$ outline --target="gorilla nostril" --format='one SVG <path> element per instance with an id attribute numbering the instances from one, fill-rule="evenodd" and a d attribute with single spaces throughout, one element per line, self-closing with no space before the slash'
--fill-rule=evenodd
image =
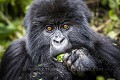
<path id="1" fill-rule="evenodd" d="M 64 40 L 66 38 L 63 38 L 59 40 L 53 40 L 53 42 L 61 44 Z"/>
<path id="2" fill-rule="evenodd" d="M 58 38 L 58 36 L 54 36 L 57 38 Z"/>
<path id="3" fill-rule="evenodd" d="M 65 38 L 64 38 L 59 42 L 62 43 L 63 42 Z"/>
<path id="4" fill-rule="evenodd" d="M 59 43 L 59 41 L 53 40 L 55 43 Z"/>

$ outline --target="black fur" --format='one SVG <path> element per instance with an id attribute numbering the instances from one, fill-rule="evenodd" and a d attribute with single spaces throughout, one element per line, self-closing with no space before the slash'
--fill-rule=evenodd
<path id="1" fill-rule="evenodd" d="M 117 45 L 114 44 L 112 40 L 100 35 L 92 30 L 89 26 L 89 21 L 90 21 L 92 17 L 90 12 L 83 1 L 81 0 L 35 0 L 28 11 L 27 15 L 25 17 L 25 21 L 24 23 L 27 30 L 27 32 L 26 36 L 22 39 L 13 42 L 9 47 L 5 53 L 2 59 L 0 73 L 0 80 L 88 80 L 95 80 L 97 75 L 102 75 L 106 77 L 106 78 L 111 77 L 117 79 L 115 80 L 120 80 L 120 50 Z M 87 72 L 85 77 L 80 77 L 82 76 L 75 75 L 70 71 L 68 70 L 67 66 L 64 66 L 63 63 L 57 62 L 52 59 L 50 53 L 50 37 L 51 35 L 46 36 L 48 37 L 43 36 L 43 32 L 45 28 L 44 26 L 49 23 L 54 22 L 54 26 L 55 25 L 59 24 L 56 22 L 65 21 L 63 20 L 67 20 L 73 28 L 73 30 L 69 33 L 68 37 L 72 45 L 72 49 L 81 48 L 79 47 L 84 47 L 89 50 L 89 54 L 92 56 L 98 71 L 96 69 L 95 73 L 91 74 L 92 73 Z"/>

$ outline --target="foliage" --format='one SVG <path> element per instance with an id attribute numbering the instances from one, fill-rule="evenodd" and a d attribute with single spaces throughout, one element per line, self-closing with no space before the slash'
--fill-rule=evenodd
<path id="1" fill-rule="evenodd" d="M 120 0 L 101 0 L 102 5 L 104 6 L 108 5 L 109 9 L 110 7 L 109 14 L 110 19 L 115 20 L 119 20 L 120 15 L 119 17 L 120 13 Z"/>
<path id="2" fill-rule="evenodd" d="M 109 13 L 109 19 L 110 17 L 111 21 L 110 23 L 112 24 L 108 24 L 109 27 L 105 29 L 104 33 L 105 32 L 109 37 L 110 35 L 110 37 L 115 39 L 116 38 L 117 40 L 117 37 L 120 33 L 119 29 L 120 31 L 120 18 L 119 20 L 120 16 L 119 17 L 120 13 L 120 0 L 108 0 L 110 9 L 108 15 Z"/>
<path id="3" fill-rule="evenodd" d="M 61 54 L 56 57 L 57 61 L 62 62 L 63 62 L 63 58 L 65 54 L 66 53 L 59 53 Z"/>
<path id="4" fill-rule="evenodd" d="M 25 16 L 26 11 L 28 8 L 29 7 L 28 4 L 30 4 L 31 0 L 19 0 L 21 1 L 13 0 L 0 0 L 0 58 L 1 58 L 5 50 L 12 40 L 19 38 L 21 38 L 25 33 L 25 31 L 23 27 L 22 26 L 23 20 L 24 14 Z"/>
<path id="5" fill-rule="evenodd" d="M 119 17 L 120 13 L 120 0 L 100 0 L 101 3 L 100 4 L 104 7 L 100 7 L 99 5 L 98 9 L 99 7 L 98 11 L 99 9 L 98 14 L 99 14 L 98 17 L 95 18 L 92 22 L 93 28 L 94 30 L 99 32 L 102 33 L 103 33 L 108 36 L 112 38 L 113 39 L 115 39 L 119 41 L 120 44 L 120 15 Z"/>

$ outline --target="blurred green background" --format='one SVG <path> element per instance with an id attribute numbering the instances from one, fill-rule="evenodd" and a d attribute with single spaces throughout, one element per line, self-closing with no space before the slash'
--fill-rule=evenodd
<path id="1" fill-rule="evenodd" d="M 29 8 L 29 4 L 30 4 L 32 0 L 0 0 L 0 59 L 1 59 L 4 52 L 8 46 L 11 42 L 12 41 L 16 39 L 22 38 L 25 34 L 25 30 L 23 26 L 23 19 L 25 15 L 28 8 Z M 110 38 L 117 40 L 119 44 L 120 42 L 120 0 L 85 0 L 87 4 L 93 13 L 95 17 L 94 18 L 91 22 L 91 25 L 94 30 L 107 36 L 112 37 Z M 103 77 L 98 77 L 98 79 L 96 80 L 104 80 Z M 110 78 L 109 80 L 111 80 Z"/>
<path id="2" fill-rule="evenodd" d="M 29 7 L 29 5 L 32 0 L 0 0 L 0 59 L 1 59 L 4 52 L 8 46 L 11 42 L 12 41 L 16 39 L 22 38 L 25 33 L 25 30 L 23 26 L 22 27 L 23 23 L 23 19 L 25 15 L 27 10 Z"/>

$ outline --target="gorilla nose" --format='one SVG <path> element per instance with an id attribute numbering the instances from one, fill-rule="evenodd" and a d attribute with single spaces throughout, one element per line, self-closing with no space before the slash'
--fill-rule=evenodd
<path id="1" fill-rule="evenodd" d="M 61 44 L 63 42 L 65 38 L 63 38 L 59 39 L 61 38 L 53 40 L 55 42 L 53 43 Z"/>

